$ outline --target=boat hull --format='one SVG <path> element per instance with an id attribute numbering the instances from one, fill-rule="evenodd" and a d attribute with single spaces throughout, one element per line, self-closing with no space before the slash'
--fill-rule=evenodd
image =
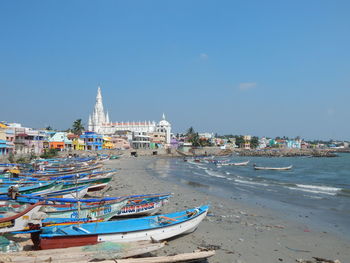
<path id="1" fill-rule="evenodd" d="M 200 222 L 204 219 L 206 215 L 208 210 L 207 210 L 197 216 L 182 222 L 172 224 L 154 228 L 138 230 L 126 232 L 118 232 L 105 234 L 103 233 L 93 234 L 83 229 L 80 231 L 84 231 L 85 233 L 81 235 L 73 235 L 45 236 L 41 236 L 40 241 L 39 248 L 42 249 L 61 248 L 65 248 L 75 246 L 81 246 L 89 244 L 95 244 L 95 242 L 104 242 L 108 241 L 126 243 L 124 242 L 129 242 L 147 240 L 163 240 L 171 238 L 179 235 L 186 234 L 193 232 L 198 226 Z"/>
<path id="2" fill-rule="evenodd" d="M 30 206 L 26 209 L 16 215 L 5 218 L 0 218 L 0 233 L 4 233 L 18 231 L 26 230 L 28 227 L 28 223 L 30 223 L 32 219 L 33 214 L 37 213 L 41 207 L 41 205 L 37 204 Z"/>

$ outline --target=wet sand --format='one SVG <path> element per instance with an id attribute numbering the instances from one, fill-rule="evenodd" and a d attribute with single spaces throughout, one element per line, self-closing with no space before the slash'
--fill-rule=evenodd
<path id="1" fill-rule="evenodd" d="M 162 162 L 160 157 L 140 157 L 136 158 L 122 158 L 118 160 L 111 160 L 106 163 L 106 167 L 121 169 L 113 180 L 108 191 L 106 191 L 105 196 L 113 196 L 133 194 L 140 194 L 170 192 L 175 193 L 171 200 L 159 213 L 165 213 L 182 210 L 205 204 L 210 203 L 210 212 L 195 232 L 169 241 L 168 246 L 154 254 L 159 255 L 169 255 L 177 253 L 191 252 L 200 247 L 213 248 L 217 250 L 216 255 L 208 260 L 208 262 L 251 263 L 296 262 L 297 259 L 312 259 L 312 257 L 320 257 L 334 260 L 338 259 L 342 262 L 350 262 L 350 242 L 330 233 L 322 232 L 311 228 L 307 225 L 289 220 L 277 211 L 273 211 L 265 207 L 253 206 L 241 203 L 237 200 L 226 200 L 197 191 L 195 187 L 178 184 L 172 184 L 158 176 L 156 176 L 152 169 L 157 164 L 157 171 Z M 164 159 L 164 172 L 166 172 L 166 159 Z"/>

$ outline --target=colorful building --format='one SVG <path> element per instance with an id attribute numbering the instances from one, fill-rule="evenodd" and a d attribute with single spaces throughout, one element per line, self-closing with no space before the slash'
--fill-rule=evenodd
<path id="1" fill-rule="evenodd" d="M 103 136 L 94 132 L 87 131 L 79 137 L 84 140 L 85 148 L 87 150 L 102 150 L 103 148 Z"/>
<path id="2" fill-rule="evenodd" d="M 103 144 L 102 148 L 105 149 L 115 149 L 115 146 L 112 141 L 111 137 L 103 137 Z"/>
<path id="3" fill-rule="evenodd" d="M 72 140 L 69 140 L 66 132 L 56 132 L 52 137 L 48 139 L 50 149 L 56 149 L 61 151 L 66 150 L 70 150 L 73 148 L 73 144 Z"/>
<path id="4" fill-rule="evenodd" d="M 6 133 L 8 126 L 2 123 L 0 123 L 0 156 L 2 155 L 6 155 L 13 151 L 14 146 L 12 142 L 6 140 Z"/>
<path id="5" fill-rule="evenodd" d="M 130 148 L 130 144 L 128 138 L 129 137 L 123 136 L 113 136 L 112 135 L 111 140 L 114 145 L 115 149 L 122 149 L 120 150 L 128 149 Z"/>
<path id="6" fill-rule="evenodd" d="M 73 150 L 85 150 L 85 144 L 83 139 L 81 139 L 79 135 L 73 134 L 69 134 L 68 133 L 67 138 L 72 141 L 72 146 Z"/>
<path id="7" fill-rule="evenodd" d="M 14 138 L 14 132 L 11 130 L 9 130 L 7 125 L 3 123 L 0 123 L 0 155 L 6 155 L 12 152 L 14 148 L 14 142 L 13 144 Z"/>

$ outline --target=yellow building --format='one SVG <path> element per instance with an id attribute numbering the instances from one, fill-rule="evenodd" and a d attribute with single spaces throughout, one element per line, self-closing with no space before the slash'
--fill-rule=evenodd
<path id="1" fill-rule="evenodd" d="M 72 142 L 73 146 L 73 149 L 76 150 L 83 150 L 81 151 L 85 150 L 85 145 L 84 140 L 83 140 L 79 138 L 74 138 Z"/>
<path id="2" fill-rule="evenodd" d="M 251 135 L 244 135 L 244 149 L 249 149 L 251 148 L 250 143 L 251 139 Z"/>
<path id="3" fill-rule="evenodd" d="M 115 147 L 116 146 L 112 143 L 111 138 L 112 137 L 103 137 L 103 144 L 102 148 L 105 149 L 114 149 Z"/>

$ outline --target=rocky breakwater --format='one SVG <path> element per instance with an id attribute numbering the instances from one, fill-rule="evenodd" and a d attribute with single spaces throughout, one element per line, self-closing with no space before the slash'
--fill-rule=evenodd
<path id="1" fill-rule="evenodd" d="M 240 156 L 254 156 L 275 157 L 296 157 L 300 156 L 313 157 L 335 157 L 338 155 L 332 151 L 327 150 L 323 149 L 249 149 L 251 150 L 243 149 L 238 149 L 237 152 Z"/>

